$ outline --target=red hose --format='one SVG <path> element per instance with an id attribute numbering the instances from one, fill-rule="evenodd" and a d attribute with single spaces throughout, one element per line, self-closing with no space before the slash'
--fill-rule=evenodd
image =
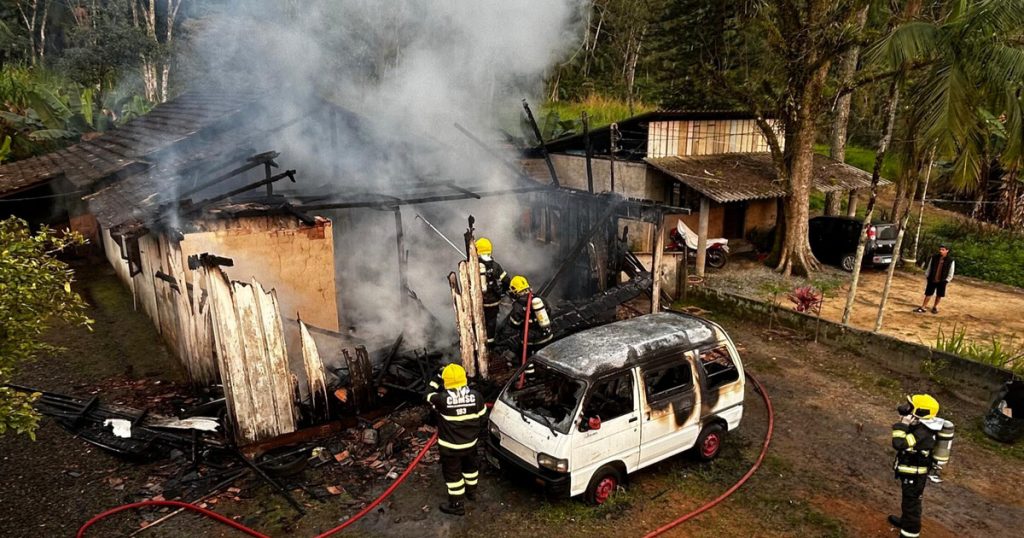
<path id="1" fill-rule="evenodd" d="M 675 520 L 670 522 L 647 534 L 644 538 L 653 538 L 695 517 L 719 504 L 742 486 L 759 468 L 768 450 L 773 432 L 774 420 L 774 412 L 770 398 L 759 381 L 747 372 L 747 377 L 753 382 L 757 390 L 761 395 L 766 405 L 768 414 L 768 428 L 760 454 L 752 467 L 733 485 L 721 495 L 715 499 Z"/>
<path id="2" fill-rule="evenodd" d="M 77 534 L 77 538 L 83 538 L 87 530 L 97 522 L 117 513 L 131 509 L 149 506 L 172 506 L 192 510 L 256 538 L 271 538 L 265 535 L 212 511 L 188 503 L 177 501 L 143 501 L 117 507 L 94 516 L 81 527 Z M 385 492 L 359 512 L 338 526 L 315 537 L 322 538 L 336 534 L 368 513 L 386 499 L 408 476 L 437 440 L 436 432 L 428 441 L 406 469 L 392 484 Z"/>
<path id="3" fill-rule="evenodd" d="M 524 316 L 524 330 L 522 350 L 522 357 L 521 366 L 526 364 L 528 353 L 528 337 L 530 316 L 532 308 L 532 291 L 528 292 Z M 520 375 L 520 377 L 518 381 L 517 388 L 522 388 L 525 381 L 525 372 Z"/>
<path id="4" fill-rule="evenodd" d="M 437 432 L 428 441 L 406 469 L 392 484 L 384 493 L 359 512 L 351 517 L 340 525 L 316 536 L 316 538 L 323 538 L 337 533 L 344 529 L 368 513 L 387 498 L 407 477 L 426 454 L 428 450 L 437 440 Z"/>
<path id="5" fill-rule="evenodd" d="M 258 538 L 271 538 L 265 535 L 212 511 L 200 507 L 196 505 L 178 501 L 164 501 L 149 500 L 123 505 L 103 512 L 95 516 L 85 523 L 78 531 L 77 538 L 83 538 L 86 532 L 91 526 L 99 521 L 117 513 L 131 509 L 149 506 L 168 506 L 181 508 L 194 511 L 211 518 L 225 525 L 227 525 L 248 535 Z"/>
<path id="6" fill-rule="evenodd" d="M 647 534 L 645 538 L 655 537 L 712 508 L 723 501 L 741 487 L 759 468 L 767 452 L 773 432 L 774 422 L 774 411 L 770 398 L 759 381 L 747 372 L 747 377 L 752 381 L 765 402 L 768 413 L 768 428 L 761 451 L 754 465 L 732 486 L 717 498 L 689 513 Z M 87 530 L 96 523 L 110 516 L 126 510 L 148 506 L 174 506 L 194 511 L 256 538 L 271 538 L 265 535 L 212 511 L 187 503 L 176 501 L 143 501 L 117 507 L 98 514 L 86 522 L 78 531 L 77 538 L 83 538 Z M 340 525 L 315 537 L 322 538 L 336 534 L 367 514 L 387 498 L 408 476 L 426 454 L 429 449 L 437 440 L 436 432 L 403 472 L 384 493 L 359 512 Z"/>

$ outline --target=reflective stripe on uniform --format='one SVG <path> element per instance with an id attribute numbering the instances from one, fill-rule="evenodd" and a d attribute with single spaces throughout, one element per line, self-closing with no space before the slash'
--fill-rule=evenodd
<path id="1" fill-rule="evenodd" d="M 446 482 L 447 490 L 449 495 L 461 495 L 465 493 L 465 485 L 466 483 L 464 479 L 460 479 L 459 481 L 455 482 Z"/>
<path id="2" fill-rule="evenodd" d="M 920 533 L 912 533 L 903 529 L 901 529 L 900 534 L 900 536 L 908 538 L 916 538 L 920 536 Z"/>
<path id="3" fill-rule="evenodd" d="M 444 419 L 451 422 L 454 422 L 470 420 L 482 417 L 486 414 L 486 408 L 479 410 L 479 412 L 471 414 L 455 416 L 445 415 L 439 415 Z"/>
<path id="4" fill-rule="evenodd" d="M 898 430 L 893 430 L 892 433 L 892 437 L 895 438 L 904 438 L 908 435 L 906 431 Z"/>
<path id="5" fill-rule="evenodd" d="M 466 485 L 473 486 L 477 485 L 478 481 L 479 471 L 471 473 L 463 473 L 463 477 Z"/>
<path id="6" fill-rule="evenodd" d="M 459 450 L 466 449 L 474 447 L 477 441 L 476 439 L 472 440 L 471 442 L 460 444 L 451 443 L 442 439 L 438 439 L 438 443 L 440 446 L 454 450 Z"/>
<path id="7" fill-rule="evenodd" d="M 907 474 L 927 474 L 930 468 L 926 467 L 923 467 L 907 465 L 898 465 L 896 469 L 898 473 Z"/>
<path id="8" fill-rule="evenodd" d="M 909 448 L 915 446 L 917 441 L 915 437 L 912 433 L 907 433 L 906 436 L 906 442 Z"/>
<path id="9" fill-rule="evenodd" d="M 429 402 L 432 397 L 438 393 L 435 392 L 431 392 L 427 394 L 426 399 Z"/>
<path id="10" fill-rule="evenodd" d="M 440 388 L 440 384 L 435 380 L 432 380 L 429 384 L 430 387 L 434 389 L 436 389 Z"/>

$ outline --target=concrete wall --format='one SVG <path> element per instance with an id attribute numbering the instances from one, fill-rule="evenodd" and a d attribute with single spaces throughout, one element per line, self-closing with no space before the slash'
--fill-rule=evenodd
<path id="1" fill-rule="evenodd" d="M 306 226 L 291 216 L 262 216 L 200 222 L 203 231 L 186 234 L 181 246 L 183 260 L 194 254 L 208 253 L 233 259 L 235 266 L 223 268 L 229 279 L 246 282 L 254 278 L 267 288 L 276 290 L 282 315 L 287 318 L 295 318 L 296 312 L 307 324 L 334 331 L 339 329 L 334 276 L 334 252 L 331 221 L 319 218 L 315 226 Z"/>
<path id="2" fill-rule="evenodd" d="M 915 376 L 924 375 L 937 380 L 971 385 L 989 392 L 994 391 L 1013 376 L 1011 372 L 924 346 L 900 340 L 889 336 L 853 328 L 787 309 L 778 308 L 775 312 L 777 322 L 788 327 L 813 335 L 817 324 L 819 340 L 848 348 L 893 370 Z M 719 312 L 725 312 L 743 318 L 764 322 L 771 313 L 771 306 L 764 302 L 721 291 L 703 287 L 691 287 L 688 291 L 688 302 Z"/>
<path id="3" fill-rule="evenodd" d="M 644 199 L 660 202 L 667 202 L 666 196 L 669 180 L 663 175 L 652 169 L 645 163 L 615 161 L 615 187 L 614 191 L 628 197 Z M 586 158 L 582 156 L 555 154 L 551 156 L 561 186 L 587 190 Z M 595 192 L 612 192 L 610 177 L 611 162 L 608 158 L 595 158 L 591 160 Z"/>

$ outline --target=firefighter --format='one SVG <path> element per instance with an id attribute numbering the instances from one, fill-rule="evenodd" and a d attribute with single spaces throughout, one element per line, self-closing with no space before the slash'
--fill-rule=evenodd
<path id="1" fill-rule="evenodd" d="M 426 398 L 438 414 L 438 443 L 443 477 L 447 487 L 448 501 L 438 506 L 442 512 L 453 515 L 465 515 L 464 497 L 474 500 L 479 474 L 476 443 L 485 420 L 486 410 L 483 398 L 480 393 L 468 387 L 466 373 L 462 366 L 450 363 L 441 370 L 441 379 L 444 390 L 429 393 Z"/>
<path id="2" fill-rule="evenodd" d="M 923 491 L 928 480 L 927 476 L 935 463 L 933 452 L 937 444 L 937 435 L 946 421 L 937 417 L 939 405 L 935 398 L 926 394 L 907 396 L 907 402 L 896 408 L 902 419 L 892 426 L 892 444 L 897 452 L 894 464 L 895 477 L 901 482 L 902 494 L 902 515 L 898 517 L 894 515 L 887 517 L 890 523 L 900 529 L 900 536 L 909 538 L 920 537 Z"/>
<path id="3" fill-rule="evenodd" d="M 500 264 L 492 258 L 493 247 L 489 239 L 482 237 L 474 241 L 479 255 L 481 284 L 483 295 L 487 337 L 487 344 L 490 345 L 494 343 L 501 300 L 509 292 L 510 278 Z"/>
<path id="4" fill-rule="evenodd" d="M 543 299 L 537 295 L 532 295 L 530 302 L 530 311 L 528 341 L 528 345 L 531 351 L 548 342 L 554 337 L 549 316 Z M 525 277 L 518 275 L 511 279 L 510 284 L 511 291 L 515 299 L 509 321 L 515 331 L 521 335 L 523 331 L 523 326 L 527 305 L 527 299 L 530 295 L 530 285 Z"/>

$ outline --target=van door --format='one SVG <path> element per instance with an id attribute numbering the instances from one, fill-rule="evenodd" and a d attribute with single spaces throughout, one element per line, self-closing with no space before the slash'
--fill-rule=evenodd
<path id="1" fill-rule="evenodd" d="M 628 471 L 635 469 L 638 462 L 640 431 L 637 390 L 632 369 L 599 380 L 590 387 L 582 409 L 582 423 L 586 424 L 589 418 L 599 417 L 601 422 L 599 430 L 579 431 L 579 424 L 573 435 L 573 446 L 570 459 L 574 484 L 578 481 L 589 481 L 591 474 L 601 465 L 609 461 L 620 460 L 625 464 Z"/>
<path id="2" fill-rule="evenodd" d="M 664 360 L 640 367 L 641 393 L 643 400 L 640 458 L 640 466 L 644 467 L 691 447 L 697 439 L 700 426 L 700 391 L 696 389 L 692 352 L 679 352 Z"/>

